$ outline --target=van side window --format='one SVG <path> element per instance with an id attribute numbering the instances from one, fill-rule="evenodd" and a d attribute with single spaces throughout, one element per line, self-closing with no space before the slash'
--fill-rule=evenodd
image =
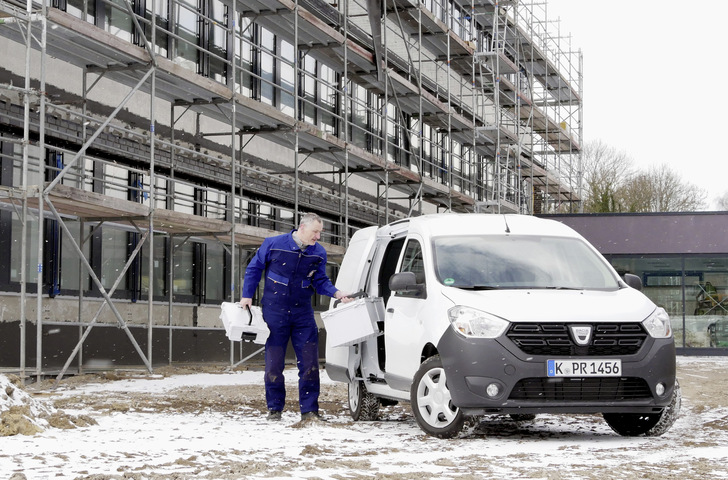
<path id="1" fill-rule="evenodd" d="M 418 284 L 425 284 L 424 258 L 420 243 L 415 240 L 409 240 L 406 245 L 401 267 L 399 271 L 402 272 L 411 272 L 415 273 Z M 400 296 L 419 297 L 418 293 L 414 292 L 398 292 L 397 295 Z"/>

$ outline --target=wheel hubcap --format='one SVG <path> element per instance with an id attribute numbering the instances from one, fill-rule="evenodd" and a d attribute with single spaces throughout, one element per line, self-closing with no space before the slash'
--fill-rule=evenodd
<path id="1" fill-rule="evenodd" d="M 442 428 L 447 426 L 454 421 L 458 413 L 458 409 L 452 407 L 450 392 L 446 385 L 446 376 L 443 368 L 436 368 L 427 372 L 420 381 L 417 392 L 417 400 L 419 412 L 423 419 L 430 425 L 438 428 Z"/>
<path id="2" fill-rule="evenodd" d="M 349 390 L 348 388 L 349 396 L 349 403 L 351 411 L 357 411 L 359 404 L 359 387 L 360 389 L 359 381 L 353 381 L 349 383 Z"/>

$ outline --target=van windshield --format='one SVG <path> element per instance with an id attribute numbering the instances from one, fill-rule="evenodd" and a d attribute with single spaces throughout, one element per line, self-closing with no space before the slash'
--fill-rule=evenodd
<path id="1" fill-rule="evenodd" d="M 480 235 L 476 236 L 443 236 L 434 239 L 435 267 L 439 281 L 444 285 L 467 289 L 565 289 L 614 290 L 619 289 L 618 280 L 602 258 L 580 239 L 564 237 L 547 237 L 508 235 Z"/>

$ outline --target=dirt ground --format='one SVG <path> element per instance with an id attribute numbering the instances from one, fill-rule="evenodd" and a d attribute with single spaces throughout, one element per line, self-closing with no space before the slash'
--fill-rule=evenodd
<path id="1" fill-rule="evenodd" d="M 118 473 L 119 469 L 110 463 L 108 474 L 90 474 L 73 477 L 85 480 L 140 479 L 149 480 L 176 479 L 299 478 L 302 458 L 311 462 L 311 468 L 327 471 L 332 461 L 346 472 L 310 477 L 315 478 L 357 479 L 370 478 L 400 480 L 428 478 L 526 478 L 556 480 L 575 479 L 602 480 L 606 478 L 662 480 L 681 479 L 728 478 L 727 452 L 715 459 L 715 453 L 728 443 L 728 360 L 690 359 L 678 362 L 678 377 L 682 386 L 683 402 L 680 419 L 666 435 L 634 443 L 613 434 L 597 414 L 572 417 L 543 415 L 532 422 L 518 423 L 502 417 L 488 417 L 462 438 L 445 441 L 426 436 L 416 428 L 407 403 L 382 409 L 383 422 L 352 422 L 346 406 L 346 385 L 323 384 L 319 406 L 330 420 L 328 428 L 338 430 L 331 435 L 347 435 L 340 429 L 351 429 L 351 441 L 363 444 L 358 456 L 348 450 L 313 441 L 304 444 L 297 458 L 279 462 L 273 467 L 260 462 L 232 460 L 214 466 L 200 458 L 181 456 L 177 461 L 196 474 Z M 47 398 L 62 413 L 56 413 L 56 428 L 93 427 L 96 419 L 122 414 L 209 415 L 219 414 L 227 418 L 245 404 L 247 416 L 263 418 L 266 410 L 262 385 L 185 387 L 162 394 L 105 391 L 75 395 L 52 396 L 49 381 L 27 386 L 26 390 L 36 398 Z M 139 373 L 115 373 L 69 377 L 61 383 L 66 390 L 89 382 L 110 382 L 130 376 L 138 379 Z M 556 468 L 543 463 L 546 454 L 540 450 L 538 440 L 548 440 L 564 454 L 564 463 Z M 220 373 L 223 367 L 180 367 L 158 369 L 155 374 L 164 376 L 188 373 Z M 441 457 L 421 465 L 422 459 L 415 460 L 419 451 L 457 452 L 452 460 Z M 391 450 L 382 453 L 380 444 L 367 448 L 365 443 L 390 431 Z M 0 480 L 16 480 L 37 478 L 17 471 L 10 477 L 0 474 Z M 64 411 L 85 412 L 83 416 L 65 415 Z M 295 389 L 289 389 L 289 399 L 297 396 Z M 442 470 L 442 475 L 432 473 L 433 468 Z M 259 428 L 267 428 L 263 419 Z M 705 458 L 693 458 L 695 452 Z"/>
<path id="2" fill-rule="evenodd" d="M 168 396 L 152 396 L 147 394 L 126 392 L 116 395 L 111 394 L 74 396 L 54 401 L 54 406 L 59 409 L 86 409 L 102 413 L 116 411 L 174 412 L 191 413 L 206 411 L 227 412 L 244 403 L 263 414 L 266 410 L 263 385 L 247 385 L 243 386 L 186 388 Z M 728 374 L 725 363 L 705 359 L 690 361 L 689 365 L 678 365 L 678 373 L 683 399 L 683 414 L 699 414 L 705 411 L 728 407 Z M 339 383 L 322 386 L 320 404 L 321 410 L 334 417 L 349 417 L 349 412 L 346 403 L 346 385 Z M 109 382 L 128 378 L 139 378 L 139 372 L 123 372 L 116 372 L 66 377 L 60 384 L 66 388 L 87 383 Z M 223 366 L 182 366 L 157 368 L 154 375 L 168 376 L 198 373 L 219 373 L 227 368 Z M 43 396 L 51 392 L 55 379 L 25 386 L 26 391 L 37 396 Z M 382 415 L 410 415 L 408 403 L 386 408 Z M 290 385 L 287 393 L 289 398 L 295 398 L 297 392 Z M 723 429 L 719 424 L 710 425 L 722 430 L 728 429 L 728 417 Z M 261 366 L 254 365 L 240 369 L 262 370 Z"/>

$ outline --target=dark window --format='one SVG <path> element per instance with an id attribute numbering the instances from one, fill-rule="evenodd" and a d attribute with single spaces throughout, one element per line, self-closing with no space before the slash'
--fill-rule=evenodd
<path id="1" fill-rule="evenodd" d="M 199 72 L 198 66 L 199 62 L 199 52 L 197 46 L 199 42 L 199 27 L 200 20 L 198 16 L 198 4 L 197 0 L 177 0 L 174 6 L 175 32 L 178 38 L 175 39 L 176 46 L 173 57 L 174 62 L 181 65 L 187 69 Z"/>
<path id="2" fill-rule="evenodd" d="M 304 55 L 302 60 L 303 68 L 301 72 L 300 93 L 300 119 L 311 124 L 319 124 L 318 119 L 316 117 L 316 110 L 317 94 L 316 83 L 317 61 L 310 56 Z"/>
<path id="3" fill-rule="evenodd" d="M 425 275 L 423 251 L 419 242 L 415 240 L 409 240 L 405 246 L 405 250 L 399 272 L 414 272 L 418 284 L 425 284 Z M 402 291 L 395 294 L 398 296 L 417 297 L 421 296 L 419 292 L 409 292 Z"/>
<path id="4" fill-rule="evenodd" d="M 228 7 L 219 0 L 200 0 L 201 4 L 200 31 L 200 44 L 202 50 L 200 70 L 202 74 L 224 84 L 228 83 L 228 63 L 229 59 L 228 52 Z"/>
<path id="5" fill-rule="evenodd" d="M 264 28 L 261 28 L 260 49 L 260 77 L 261 81 L 260 94 L 260 101 L 270 105 L 275 105 L 275 80 L 276 82 L 275 61 L 276 47 L 274 34 Z"/>
<path id="6" fill-rule="evenodd" d="M 280 61 L 278 62 L 280 75 L 280 96 L 279 107 L 281 111 L 290 116 L 294 116 L 294 82 L 295 78 L 294 59 L 294 48 L 292 44 L 282 40 L 280 43 Z"/>
<path id="7" fill-rule="evenodd" d="M 256 29 L 255 24 L 249 19 L 240 17 L 239 28 L 236 33 L 235 44 L 235 61 L 238 62 L 239 74 L 239 78 L 236 87 L 240 93 L 248 97 L 255 98 L 253 91 L 255 68 L 255 54 L 256 50 L 253 43 Z"/>

